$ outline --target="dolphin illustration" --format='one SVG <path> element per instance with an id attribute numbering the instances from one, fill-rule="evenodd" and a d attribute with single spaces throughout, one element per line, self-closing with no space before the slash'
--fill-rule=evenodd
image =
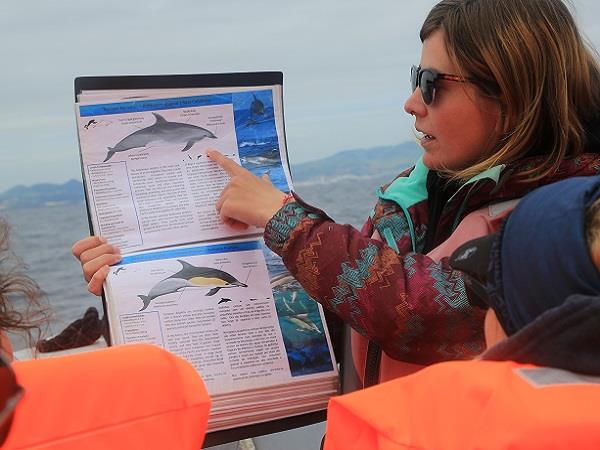
<path id="1" fill-rule="evenodd" d="M 247 285 L 239 281 L 229 273 L 217 269 L 206 267 L 196 267 L 182 260 L 176 260 L 182 265 L 182 269 L 178 272 L 165 279 L 160 281 L 150 289 L 148 295 L 137 295 L 144 302 L 141 311 L 146 309 L 152 300 L 160 296 L 180 291 L 186 288 L 210 288 L 204 296 L 211 296 L 217 293 L 221 289 L 239 287 L 247 287 Z"/>
<path id="2" fill-rule="evenodd" d="M 91 119 L 85 126 L 84 124 L 84 128 L 87 130 L 88 129 L 90 125 L 97 124 L 97 122 L 93 119 Z"/>
<path id="3" fill-rule="evenodd" d="M 151 126 L 138 130 L 122 139 L 113 147 L 108 147 L 108 152 L 104 162 L 108 161 L 115 153 L 129 150 L 135 148 L 147 147 L 150 143 L 165 142 L 171 144 L 185 144 L 184 148 L 180 151 L 187 151 L 197 142 L 207 137 L 214 139 L 218 138 L 211 132 L 201 127 L 189 124 L 177 122 L 170 122 L 163 118 L 159 113 L 152 112 L 157 121 Z"/>

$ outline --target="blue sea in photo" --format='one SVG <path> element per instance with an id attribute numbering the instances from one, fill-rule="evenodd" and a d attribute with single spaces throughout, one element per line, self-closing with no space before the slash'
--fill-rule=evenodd
<path id="1" fill-rule="evenodd" d="M 288 192 L 289 188 L 282 167 L 279 142 L 276 129 L 272 94 L 270 90 L 243 92 L 232 94 L 236 134 L 241 165 L 256 175 L 261 176 L 266 173 L 274 185 L 279 189 Z"/>

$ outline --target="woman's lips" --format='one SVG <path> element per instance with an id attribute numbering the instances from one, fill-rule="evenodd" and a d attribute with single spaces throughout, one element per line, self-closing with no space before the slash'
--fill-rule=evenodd
<path id="1" fill-rule="evenodd" d="M 431 135 L 418 130 L 416 130 L 418 139 L 420 140 L 422 144 L 430 141 L 435 140 L 435 137 Z"/>

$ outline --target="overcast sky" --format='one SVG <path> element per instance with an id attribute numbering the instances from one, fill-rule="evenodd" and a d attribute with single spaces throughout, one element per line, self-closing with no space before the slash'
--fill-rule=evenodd
<path id="1" fill-rule="evenodd" d="M 320 158 L 342 150 L 400 143 L 411 139 L 411 120 L 403 111 L 403 102 L 409 91 L 408 77 L 411 64 L 418 62 L 420 53 L 418 31 L 425 16 L 435 1 L 375 0 L 369 3 L 362 0 L 307 0 L 300 2 L 264 0 L 247 1 L 241 0 L 145 0 L 141 2 L 129 0 L 77 1 L 2 0 L 0 4 L 0 160 L 2 168 L 0 193 L 17 184 L 28 185 L 41 182 L 63 182 L 80 176 L 73 103 L 73 78 L 83 75 L 101 75 L 195 73 L 278 70 L 284 71 L 284 96 L 286 129 L 289 155 L 292 164 Z M 600 47 L 600 5 L 594 0 L 574 0 L 575 12 L 584 32 L 596 47 Z"/>

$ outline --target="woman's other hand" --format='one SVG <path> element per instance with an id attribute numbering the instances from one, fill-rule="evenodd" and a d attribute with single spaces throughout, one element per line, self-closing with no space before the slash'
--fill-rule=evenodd
<path id="1" fill-rule="evenodd" d="M 273 186 L 266 174 L 261 178 L 256 176 L 219 152 L 211 149 L 206 152 L 208 156 L 229 174 L 230 182 L 223 190 L 216 206 L 221 218 L 226 224 L 239 229 L 251 225 L 263 228 L 274 214 L 281 208 L 285 194 Z"/>
<path id="2" fill-rule="evenodd" d="M 121 259 L 120 250 L 115 246 L 108 244 L 105 238 L 100 236 L 91 236 L 80 240 L 75 243 L 72 248 L 73 255 L 80 261 L 85 279 L 88 284 L 88 291 L 96 295 L 101 295 L 103 283 L 109 272 L 109 266 L 113 264 L 118 263 Z"/>

